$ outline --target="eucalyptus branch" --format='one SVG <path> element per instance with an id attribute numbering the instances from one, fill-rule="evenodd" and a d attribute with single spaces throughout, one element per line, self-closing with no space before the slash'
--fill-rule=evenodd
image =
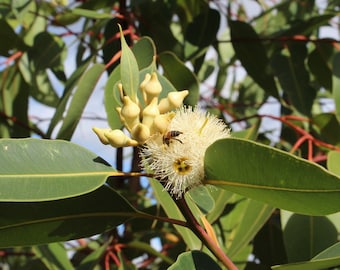
<path id="1" fill-rule="evenodd" d="M 230 259 L 223 251 L 213 240 L 202 227 L 192 213 L 183 195 L 181 198 L 176 198 L 172 197 L 178 207 L 187 221 L 188 225 L 188 226 L 195 234 L 208 248 L 216 257 L 217 258 L 230 270 L 236 270 L 238 269 Z"/>

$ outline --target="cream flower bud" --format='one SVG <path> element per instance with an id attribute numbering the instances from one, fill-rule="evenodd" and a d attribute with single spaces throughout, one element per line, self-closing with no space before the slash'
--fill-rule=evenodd
<path id="1" fill-rule="evenodd" d="M 131 100 L 129 96 L 124 96 L 123 99 L 123 106 L 120 112 L 120 116 L 125 120 L 125 126 L 130 130 L 136 125 L 140 122 L 139 119 L 140 109 L 138 105 Z"/>
<path id="2" fill-rule="evenodd" d="M 145 107 L 142 114 L 143 114 L 143 118 L 142 123 L 148 127 L 151 128 L 152 125 L 155 118 L 156 117 L 161 114 L 160 113 L 158 107 L 158 99 L 159 98 L 155 97 L 148 106 Z"/>
<path id="3" fill-rule="evenodd" d="M 147 99 L 145 91 L 145 86 L 149 81 L 151 77 L 152 76 L 148 73 L 146 73 L 144 79 L 140 85 L 140 89 L 142 93 L 144 102 L 146 103 L 147 101 Z"/>
<path id="4" fill-rule="evenodd" d="M 143 144 L 150 136 L 150 128 L 143 124 L 138 124 L 132 129 L 131 133 L 132 137 L 140 143 L 138 144 Z"/>
<path id="5" fill-rule="evenodd" d="M 145 85 L 142 89 L 145 96 L 144 97 L 146 104 L 150 104 L 154 97 L 158 97 L 162 90 L 162 87 L 158 79 L 157 74 L 158 73 L 153 72 L 150 79 Z"/>
<path id="6" fill-rule="evenodd" d="M 120 130 L 118 129 L 114 130 L 111 130 L 107 132 L 104 133 L 104 135 L 107 139 L 110 145 L 117 148 L 119 147 L 132 146 L 137 146 L 138 144 L 139 143 L 135 140 L 133 140 L 130 138 Z"/>
<path id="7" fill-rule="evenodd" d="M 169 123 L 170 123 L 175 114 L 174 112 L 169 112 L 171 113 L 163 114 L 159 115 L 155 117 L 152 128 L 152 134 L 157 132 L 163 134 L 168 130 Z"/>
<path id="8" fill-rule="evenodd" d="M 165 98 L 161 99 L 158 106 L 160 113 L 165 113 L 177 108 L 179 108 L 183 103 L 184 98 L 189 94 L 189 91 L 187 90 L 182 90 L 184 91 L 172 92 L 168 93 L 168 94 L 167 98 Z"/>
<path id="9" fill-rule="evenodd" d="M 111 131 L 111 129 L 109 128 L 103 128 L 105 129 L 101 128 L 93 127 L 92 129 L 98 137 L 102 144 L 103 143 L 105 145 L 111 144 L 110 143 L 107 138 L 106 138 L 104 134 Z"/>

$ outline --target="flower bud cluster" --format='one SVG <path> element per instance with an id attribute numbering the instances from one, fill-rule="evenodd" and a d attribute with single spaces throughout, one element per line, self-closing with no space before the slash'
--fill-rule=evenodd
<path id="1" fill-rule="evenodd" d="M 162 134 L 166 132 L 169 124 L 174 116 L 173 110 L 180 107 L 183 103 L 184 98 L 189 94 L 188 90 L 185 90 L 177 92 L 170 92 L 166 98 L 158 99 L 162 91 L 162 87 L 155 72 L 151 74 L 146 74 L 145 78 L 140 85 L 141 97 L 142 95 L 144 107 L 137 97 L 133 98 L 124 94 L 123 88 L 121 84 L 118 85 L 122 102 L 122 106 L 116 108 L 122 123 L 131 135 L 131 138 L 121 130 L 118 129 L 114 130 L 109 129 L 93 128 L 93 130 L 103 144 L 109 144 L 114 147 L 136 146 L 144 144 L 149 138 L 155 134 Z"/>

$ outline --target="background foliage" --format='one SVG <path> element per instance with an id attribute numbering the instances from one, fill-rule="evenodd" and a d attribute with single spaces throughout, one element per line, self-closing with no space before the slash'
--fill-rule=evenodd
<path id="1" fill-rule="evenodd" d="M 1 68 L 0 95 L 0 186 L 0 228 L 1 264 L 16 269 L 187 269 L 221 268 L 221 264 L 194 233 L 186 227 L 180 209 L 157 181 L 141 179 L 118 173 L 139 170 L 138 149 L 113 149 L 109 162 L 114 165 L 116 172 L 94 153 L 69 142 L 84 116 L 84 109 L 91 99 L 101 77 L 107 86 L 102 91 L 108 124 L 112 128 L 120 128 L 121 124 L 114 109 L 119 103 L 118 93 L 113 90 L 117 81 L 131 83 L 124 73 L 131 74 L 120 57 L 121 45 L 118 24 L 122 25 L 125 38 L 137 62 L 134 73 L 135 85 L 148 72 L 155 69 L 154 54 L 164 92 L 187 89 L 191 92 L 185 104 L 197 104 L 225 120 L 232 127 L 234 139 L 213 145 L 206 153 L 207 183 L 223 188 L 193 189 L 186 197 L 190 210 L 208 233 L 214 231 L 222 251 L 241 269 L 284 269 L 326 269 L 340 265 L 340 249 L 337 243 L 340 226 L 339 213 L 340 135 L 340 64 L 338 15 L 339 1 L 214 1 L 118 1 L 110 0 L 60 1 L 0 0 L 0 62 Z M 47 127 L 41 124 L 45 115 L 31 115 L 32 107 L 39 103 L 54 109 Z M 9 139 L 35 137 L 40 139 Z M 62 243 L 71 239 L 79 240 Z"/>

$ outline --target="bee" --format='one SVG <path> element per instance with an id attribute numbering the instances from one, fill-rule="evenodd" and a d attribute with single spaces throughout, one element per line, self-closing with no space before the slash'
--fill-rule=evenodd
<path id="1" fill-rule="evenodd" d="M 177 138 L 175 138 L 182 134 L 184 133 L 180 131 L 171 130 L 173 131 L 168 131 L 165 135 L 164 133 L 163 140 L 163 144 L 166 144 L 168 147 L 170 144 L 171 140 L 175 140 L 183 144 L 183 142 Z"/>

